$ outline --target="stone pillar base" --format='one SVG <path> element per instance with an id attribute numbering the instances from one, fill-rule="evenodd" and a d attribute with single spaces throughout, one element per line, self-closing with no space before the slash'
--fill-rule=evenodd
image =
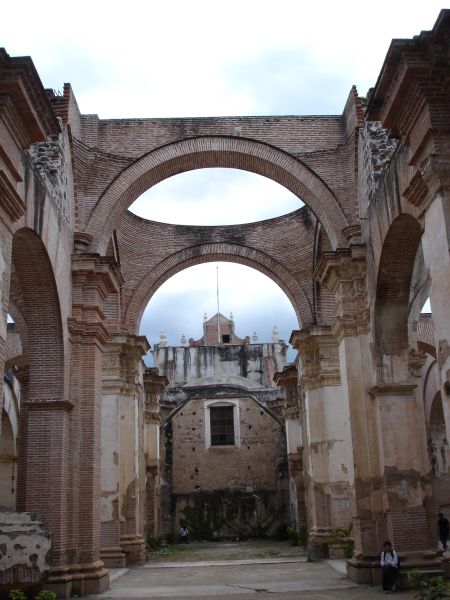
<path id="1" fill-rule="evenodd" d="M 329 554 L 328 541 L 328 531 L 324 529 L 314 529 L 309 532 L 307 544 L 307 555 L 309 560 L 318 560 L 328 558 Z"/>
<path id="2" fill-rule="evenodd" d="M 135 535 L 127 535 L 121 536 L 120 541 L 120 546 L 121 550 L 125 553 L 126 557 L 126 564 L 144 564 L 146 561 L 146 544 L 144 539 L 141 535 L 137 534 Z"/>
<path id="3" fill-rule="evenodd" d="M 434 551 L 430 550 L 425 552 L 413 552 L 399 553 L 400 563 L 400 572 L 395 583 L 398 589 L 408 589 L 407 575 L 407 571 L 416 569 L 423 573 L 424 576 L 438 576 L 444 574 L 442 554 L 442 551 L 438 550 Z M 380 553 L 375 555 L 359 555 L 347 560 L 347 577 L 356 583 L 381 585 L 382 575 L 380 564 Z"/>
<path id="4" fill-rule="evenodd" d="M 109 589 L 109 572 L 104 568 L 102 560 L 88 565 L 75 565 L 51 568 L 49 578 L 45 585 L 45 588 L 55 592 L 59 598 L 69 598 L 75 594 L 81 596 L 92 594 L 99 594 Z"/>
<path id="5" fill-rule="evenodd" d="M 104 564 L 105 568 L 124 568 L 126 565 L 126 556 L 119 546 L 115 547 L 102 547 L 100 551 L 100 557 Z"/>

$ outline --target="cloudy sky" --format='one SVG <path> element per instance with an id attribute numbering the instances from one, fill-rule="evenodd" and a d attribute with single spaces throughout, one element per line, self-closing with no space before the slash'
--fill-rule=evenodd
<path id="1" fill-rule="evenodd" d="M 12 55 L 31 55 L 45 87 L 61 90 L 65 82 L 71 82 L 82 113 L 97 113 L 101 118 L 303 114 L 340 114 L 353 83 L 362 96 L 374 85 L 392 38 L 410 37 L 432 27 L 443 3 L 433 0 L 380 0 L 376 3 L 346 1 L 260 0 L 229 0 L 225 3 L 200 0 L 130 0 L 126 2 L 79 0 L 75 3 L 26 0 L 4 3 L 1 10 L 0 43 Z M 301 201 L 276 184 L 258 176 L 232 170 L 210 169 L 180 175 L 157 185 L 133 205 L 133 211 L 145 217 L 168 222 L 199 224 L 219 224 L 248 222 L 283 214 L 299 207 Z M 170 343 L 176 343 L 183 332 L 188 337 L 200 337 L 203 312 L 211 316 L 216 310 L 216 265 L 206 264 L 182 272 L 164 284 L 150 302 L 142 323 L 142 332 L 153 342 L 158 340 L 160 328 L 167 332 Z M 259 273 L 238 265 L 224 264 L 220 268 L 221 311 L 225 314 L 234 313 L 238 336 L 258 332 L 260 339 L 268 340 L 273 324 L 277 324 L 285 340 L 298 325 L 290 303 L 276 285 Z"/>

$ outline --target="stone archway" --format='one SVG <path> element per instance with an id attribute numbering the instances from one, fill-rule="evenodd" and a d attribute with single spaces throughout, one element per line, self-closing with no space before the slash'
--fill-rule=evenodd
<path id="1" fill-rule="evenodd" d="M 284 292 L 292 304 L 300 324 L 309 324 L 313 322 L 313 310 L 308 298 L 300 283 L 295 280 L 286 268 L 271 257 L 257 250 L 235 244 L 217 243 L 190 247 L 170 256 L 149 272 L 141 281 L 135 291 L 125 316 L 125 321 L 133 332 L 137 333 L 143 313 L 151 297 L 162 284 L 175 274 L 191 266 L 207 262 L 222 261 L 239 263 L 254 268 L 272 279 Z"/>
<path id="2" fill-rule="evenodd" d="M 47 401 L 62 400 L 64 393 L 64 355 L 63 332 L 59 299 L 53 269 L 46 250 L 39 236 L 30 229 L 24 228 L 17 231 L 13 239 L 12 255 L 13 275 L 11 299 L 20 310 L 27 330 L 27 344 L 29 359 L 30 381 L 27 401 L 32 403 Z M 45 378 L 41 375 L 45 367 Z M 14 299 L 14 294 L 20 295 Z"/>
<path id="3" fill-rule="evenodd" d="M 12 262 L 11 303 L 19 324 L 18 333 L 22 335 L 21 344 L 26 351 L 22 359 L 27 361 L 15 374 L 21 385 L 21 406 L 19 430 L 18 492 L 17 505 L 19 510 L 35 513 L 42 522 L 46 530 L 53 532 L 52 563 L 57 564 L 65 560 L 67 515 L 70 498 L 67 492 L 70 488 L 71 471 L 70 442 L 70 416 L 71 406 L 65 397 L 65 380 L 63 330 L 59 298 L 53 269 L 46 249 L 40 237 L 32 229 L 22 228 L 14 234 L 12 248 Z M 42 480 L 46 478 L 46 494 L 42 489 Z"/>
<path id="4" fill-rule="evenodd" d="M 345 244 L 341 231 L 349 224 L 334 194 L 324 181 L 309 167 L 294 157 L 268 144 L 242 138 L 212 136 L 191 138 L 161 147 L 146 154 L 134 162 L 117 176 L 100 197 L 93 210 L 86 231 L 88 235 L 92 237 L 91 248 L 101 253 L 105 251 L 115 226 L 121 214 L 145 191 L 162 180 L 188 170 L 211 167 L 224 167 L 241 169 L 265 176 L 284 186 L 304 201 L 311 209 L 320 221 L 326 232 L 334 249 Z"/>
<path id="5" fill-rule="evenodd" d="M 392 223 L 386 235 L 382 250 L 379 264 L 375 308 L 375 339 L 381 354 L 392 355 L 399 353 L 408 348 L 408 316 L 410 300 L 411 282 L 415 259 L 419 246 L 422 234 L 419 222 L 413 217 L 407 214 L 401 214 Z"/>

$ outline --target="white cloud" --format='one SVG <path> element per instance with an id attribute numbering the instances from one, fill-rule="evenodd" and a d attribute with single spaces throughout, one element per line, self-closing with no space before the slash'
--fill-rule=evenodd
<path id="1" fill-rule="evenodd" d="M 5 2 L 1 9 L 0 42 L 11 55 L 31 55 L 45 86 L 61 90 L 64 82 L 71 82 L 82 113 L 96 113 L 105 118 L 197 116 L 265 114 L 340 114 L 353 83 L 363 96 L 375 83 L 392 37 L 409 38 L 433 26 L 441 6 L 441 0 L 380 0 L 369 5 L 353 0 L 311 2 L 302 0 L 229 0 L 225 3 L 202 0 L 129 1 L 79 0 L 76 4 L 64 5 L 57 0 Z M 211 179 L 206 192 L 187 179 L 176 178 L 149 191 L 160 205 L 173 205 L 180 216 L 186 212 L 224 223 L 230 214 L 237 214 L 236 204 L 244 210 L 238 220 L 243 221 L 267 218 L 259 209 L 263 204 L 284 203 L 272 184 L 263 185 L 235 180 Z M 213 268 L 213 274 L 202 271 L 185 271 L 164 284 L 151 301 L 143 320 L 143 330 L 154 342 L 160 328 L 165 328 L 175 343 L 182 332 L 200 338 L 203 312 L 215 313 L 214 265 L 201 265 Z M 238 335 L 251 334 L 255 328 L 262 338 L 269 339 L 272 325 L 277 322 L 285 339 L 298 324 L 285 308 L 286 296 L 276 296 L 248 271 L 241 281 L 237 265 L 228 265 L 234 272 L 229 283 L 222 283 L 223 312 L 234 311 Z M 201 203 L 186 210 L 185 197 L 201 199 Z M 155 218 L 153 209 L 144 199 L 140 201 L 149 218 Z M 194 281 L 201 286 L 196 291 Z"/>
<path id="2" fill-rule="evenodd" d="M 299 198 L 277 183 L 262 176 L 234 169 L 209 168 L 187 172 L 170 178 L 159 183 L 137 199 L 129 209 L 143 218 L 170 223 L 192 225 L 220 225 L 244 223 L 267 219 L 294 211 L 303 205 Z"/>
<path id="3" fill-rule="evenodd" d="M 267 0 L 230 0 L 225 4 L 202 0 L 167 0 L 161 3 L 142 0 L 88 2 L 81 0 L 68 12 L 55 0 L 40 3 L 30 0 L 2 5 L 0 41 L 12 55 L 32 54 L 46 87 L 61 88 L 65 80 L 72 83 L 82 112 L 99 113 L 101 117 L 200 116 L 243 114 L 260 114 L 268 110 L 275 114 L 291 113 L 293 105 L 302 114 L 302 90 L 310 88 L 308 79 L 295 85 L 299 71 L 322 82 L 316 90 L 317 108 L 325 96 L 336 103 L 327 110 L 338 115 L 343 109 L 343 100 L 354 83 L 363 95 L 374 84 L 392 37 L 410 37 L 433 26 L 440 8 L 439 1 L 380 0 L 369 8 L 356 1 L 325 1 L 313 3 L 300 0 L 279 0 L 276 4 Z M 236 65 L 259 64 L 260 83 L 253 81 L 251 88 L 231 74 Z M 268 81 L 276 79 L 278 103 L 269 105 L 264 91 Z M 264 57 L 290 55 L 295 58 L 290 65 L 268 63 L 264 72 Z M 277 71 L 282 71 L 283 77 L 278 79 Z"/>
<path id="4" fill-rule="evenodd" d="M 161 329 L 167 333 L 169 344 L 177 345 L 183 333 L 189 338 L 199 339 L 202 335 L 203 316 L 206 312 L 208 319 L 217 312 L 216 281 L 216 267 L 219 266 L 219 298 L 220 312 L 228 317 L 233 312 L 236 325 L 236 334 L 241 337 L 251 336 L 255 330 L 261 341 L 270 341 L 273 326 L 277 325 L 281 338 L 288 342 L 292 330 L 299 327 L 292 305 L 278 285 L 261 273 L 246 266 L 223 263 L 205 263 L 182 271 L 163 284 L 150 300 L 141 322 L 141 333 L 147 336 L 151 344 L 158 343 Z M 289 359 L 293 360 L 295 352 L 290 351 Z"/>

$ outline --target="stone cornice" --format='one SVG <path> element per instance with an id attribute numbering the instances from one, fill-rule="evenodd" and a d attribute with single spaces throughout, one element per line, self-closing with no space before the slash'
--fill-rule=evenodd
<path id="1" fill-rule="evenodd" d="M 123 276 L 116 262 L 112 257 L 99 255 L 94 253 L 85 253 L 83 254 L 76 254 L 72 255 L 72 267 L 74 283 L 86 284 L 90 286 L 95 285 L 105 298 L 108 293 L 118 293 L 124 281 Z"/>
<path id="2" fill-rule="evenodd" d="M 386 57 L 381 73 L 371 96 L 366 114 L 367 120 L 378 120 L 382 122 L 382 126 L 390 131 L 393 136 L 401 138 L 402 143 L 411 148 L 410 165 L 420 166 L 424 159 L 432 155 L 447 152 L 450 129 L 450 97 L 448 89 L 448 83 L 450 39 L 450 10 L 442 10 L 432 31 L 424 32 L 410 40 L 393 40 Z"/>
<path id="3" fill-rule="evenodd" d="M 33 410 L 63 410 L 67 412 L 71 412 L 74 407 L 73 401 L 66 400 L 44 400 L 37 402 L 33 402 L 27 401 L 24 403 L 28 411 Z"/>
<path id="4" fill-rule="evenodd" d="M 371 388 L 368 392 L 371 396 L 375 397 L 384 396 L 408 396 L 412 395 L 414 391 L 418 386 L 414 384 L 400 383 L 390 383 L 388 384 L 383 384 L 377 385 Z"/>
<path id="5" fill-rule="evenodd" d="M 69 331 L 73 339 L 77 337 L 83 337 L 95 340 L 102 345 L 108 341 L 109 337 L 109 333 L 103 324 L 97 321 L 91 321 L 79 320 L 75 318 L 68 318 L 68 325 Z"/>
<path id="6" fill-rule="evenodd" d="M 403 194 L 408 201 L 419 209 L 419 217 L 425 212 L 431 203 L 439 193 L 450 193 L 450 171 L 449 167 L 450 159 L 450 155 L 431 155 L 425 159 L 416 172 Z"/>
<path id="7" fill-rule="evenodd" d="M 11 133 L 14 137 L 20 149 L 28 149 L 32 143 L 43 141 L 49 137 L 58 135 L 60 131 L 58 120 L 52 108 L 38 74 L 30 57 L 10 57 L 4 48 L 0 48 L 0 106 L 13 106 L 15 117 L 8 120 L 12 129 Z"/>
<path id="8" fill-rule="evenodd" d="M 389 48 L 381 71 L 370 98 L 366 112 L 366 119 L 372 121 L 387 121 L 401 100 L 399 89 L 404 90 L 406 85 L 412 83 L 414 76 L 421 72 L 426 58 L 428 63 L 428 69 L 435 67 L 445 67 L 446 59 L 445 53 L 440 48 L 448 39 L 448 34 L 450 27 L 450 10 L 442 10 L 432 30 L 423 32 L 411 39 L 393 39 Z M 403 96 L 403 101 L 408 102 L 408 97 Z"/>
<path id="9" fill-rule="evenodd" d="M 291 364 L 286 366 L 285 366 L 281 372 L 275 372 L 273 377 L 273 381 L 279 386 L 283 388 L 292 385 L 296 385 L 297 381 L 297 367 Z"/>

